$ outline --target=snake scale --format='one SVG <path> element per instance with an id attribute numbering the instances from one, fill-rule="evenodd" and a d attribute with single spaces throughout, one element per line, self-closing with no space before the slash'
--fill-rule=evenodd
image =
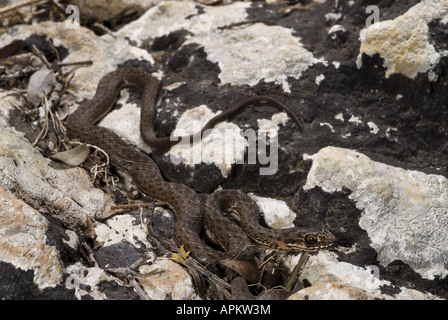
<path id="1" fill-rule="evenodd" d="M 191 255 L 203 264 L 214 263 L 235 257 L 254 240 L 259 243 L 282 250 L 316 250 L 331 247 L 336 239 L 329 231 L 323 230 L 293 228 L 277 230 L 262 227 L 259 223 L 260 212 L 253 200 L 241 191 L 233 190 L 224 190 L 213 193 L 204 203 L 193 189 L 183 184 L 166 181 L 152 158 L 126 143 L 113 131 L 95 124 L 108 113 L 114 104 L 121 89 L 126 86 L 135 86 L 142 89 L 141 126 L 141 134 L 146 143 L 155 148 L 174 146 L 179 140 L 171 141 L 169 137 L 160 138 L 155 135 L 156 105 L 160 84 L 158 80 L 145 71 L 134 68 L 122 68 L 105 75 L 100 81 L 93 99 L 83 102 L 67 120 L 67 134 L 70 139 L 79 139 L 84 142 L 98 146 L 107 153 L 112 164 L 129 174 L 142 192 L 149 197 L 166 202 L 176 214 L 176 221 L 174 234 L 178 243 L 184 245 Z M 302 123 L 291 110 L 273 98 L 262 96 L 257 96 L 245 100 L 211 119 L 202 129 L 200 133 L 238 112 L 243 108 L 256 102 L 265 101 L 286 112 L 302 130 Z M 205 219 L 215 238 L 225 250 L 219 250 L 211 247 L 200 237 L 205 215 Z M 222 212 L 230 210 L 239 213 L 241 227 L 229 221 Z"/>

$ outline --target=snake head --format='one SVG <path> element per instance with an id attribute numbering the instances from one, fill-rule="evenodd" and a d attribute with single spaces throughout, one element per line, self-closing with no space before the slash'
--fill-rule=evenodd
<path id="1" fill-rule="evenodd" d="M 269 229 L 272 234 L 271 235 L 268 240 L 262 241 L 259 236 L 258 239 L 254 238 L 254 240 L 269 247 L 287 251 L 316 251 L 331 248 L 337 244 L 336 237 L 329 231 L 325 229 L 321 230 L 308 228 L 303 228 L 291 227 L 293 228 L 279 229 Z"/>
<path id="2" fill-rule="evenodd" d="M 321 231 L 317 231 L 309 232 L 304 234 L 303 242 L 305 246 L 302 250 L 309 251 L 328 249 L 336 244 L 336 238 L 330 231 L 326 229 L 322 229 Z"/>

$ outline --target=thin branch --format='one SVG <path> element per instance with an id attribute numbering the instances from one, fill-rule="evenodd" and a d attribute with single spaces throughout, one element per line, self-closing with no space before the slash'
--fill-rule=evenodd
<path id="1" fill-rule="evenodd" d="M 29 0 L 21 3 L 8 6 L 1 9 L 0 10 L 0 14 L 6 13 L 7 12 L 12 11 L 25 6 L 32 5 L 39 2 L 44 2 L 41 0 Z"/>

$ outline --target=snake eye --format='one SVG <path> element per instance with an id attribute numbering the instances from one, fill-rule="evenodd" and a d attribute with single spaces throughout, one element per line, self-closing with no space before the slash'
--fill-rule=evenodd
<path id="1" fill-rule="evenodd" d="M 317 243 L 317 236 L 316 236 L 312 234 L 309 234 L 305 236 L 305 240 L 308 245 L 313 245 Z"/>

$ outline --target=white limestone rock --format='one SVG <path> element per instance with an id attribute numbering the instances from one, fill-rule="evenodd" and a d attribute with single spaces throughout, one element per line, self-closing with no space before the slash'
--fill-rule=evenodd
<path id="1" fill-rule="evenodd" d="M 256 202 L 263 214 L 264 220 L 269 227 L 276 229 L 280 229 L 285 228 L 294 227 L 294 222 L 296 215 L 288 206 L 284 201 L 279 200 L 271 198 L 257 196 L 251 193 L 247 194 Z"/>
<path id="2" fill-rule="evenodd" d="M 138 221 L 136 223 L 136 218 L 128 214 L 121 214 L 110 218 L 106 221 L 104 223 L 96 222 L 95 227 L 96 241 L 103 243 L 105 247 L 125 241 L 137 248 L 142 249 L 147 249 L 152 247 L 147 239 L 147 231 L 145 223 L 148 222 Z M 143 248 L 141 246 L 143 244 Z"/>
<path id="3" fill-rule="evenodd" d="M 59 285 L 63 278 L 64 268 L 61 261 L 60 253 L 56 247 L 47 244 L 47 234 L 49 223 L 39 210 L 48 211 L 63 222 L 68 229 L 84 232 L 88 227 L 87 217 L 94 219 L 102 216 L 113 204 L 112 200 L 105 194 L 93 186 L 87 173 L 79 168 L 56 170 L 49 165 L 50 160 L 43 157 L 22 134 L 9 127 L 7 119 L 8 113 L 18 102 L 13 96 L 5 96 L 0 102 L 0 261 L 9 263 L 17 268 L 25 271 L 32 270 L 34 274 L 33 281 L 38 288 L 43 289 Z M 65 243 L 76 249 L 78 242 L 77 235 L 73 232 L 67 229 L 68 240 L 62 239 Z"/>
<path id="4" fill-rule="evenodd" d="M 442 176 L 403 169 L 373 161 L 366 156 L 356 151 L 333 147 L 326 147 L 314 155 L 304 157 L 313 161 L 304 189 L 319 187 L 324 191 L 332 193 L 346 188 L 352 191 L 350 198 L 354 200 L 357 206 L 362 212 L 359 224 L 361 228 L 365 229 L 372 242 L 372 246 L 378 253 L 378 259 L 382 265 L 386 266 L 391 262 L 398 259 L 407 264 L 424 278 L 432 279 L 436 276 L 443 278 L 448 274 L 448 254 L 445 247 L 448 241 L 448 179 Z"/>
<path id="5" fill-rule="evenodd" d="M 422 73 L 430 71 L 439 61 L 441 56 L 448 54 L 445 52 L 437 52 L 431 42 L 430 44 L 428 23 L 437 19 L 448 20 L 448 5 L 447 1 L 434 0 L 424 0 L 408 10 L 406 13 L 393 20 L 382 21 L 374 24 L 360 32 L 361 47 L 357 62 L 358 68 L 361 68 L 361 57 L 363 53 L 371 56 L 377 53 L 385 59 L 384 64 L 387 69 L 386 74 L 386 78 L 395 73 L 400 73 L 410 78 L 415 78 L 418 73 Z"/>
<path id="6" fill-rule="evenodd" d="M 18 268 L 25 271 L 32 270 L 34 274 L 33 281 L 39 289 L 44 289 L 48 287 L 54 287 L 62 280 L 63 268 L 58 250 L 53 246 L 46 244 L 46 232 L 49 226 L 49 222 L 35 209 L 30 206 L 21 199 L 17 198 L 15 194 L 0 184 L 0 261 L 9 263 Z M 4 153 L 0 158 L 3 158 L 5 150 L 0 147 L 0 152 Z M 3 170 L 2 164 L 0 159 L 0 166 Z"/>
<path id="7" fill-rule="evenodd" d="M 300 300 L 304 299 L 317 300 L 372 300 L 376 299 L 397 300 L 431 300 L 440 298 L 430 293 L 422 292 L 404 287 L 398 288 L 399 292 L 393 295 L 382 293 L 380 289 L 384 286 L 391 286 L 390 282 L 386 280 L 381 280 L 381 276 L 376 266 L 367 266 L 363 268 L 344 262 L 339 262 L 336 258 L 336 254 L 332 252 L 319 252 L 316 256 L 311 256 L 299 279 L 306 279 L 311 285 L 290 296 L 288 300 Z"/>
<path id="8" fill-rule="evenodd" d="M 244 153 L 247 145 L 246 141 L 240 132 L 240 128 L 236 125 L 232 123 L 224 121 L 216 125 L 213 129 L 209 130 L 209 134 L 194 143 L 190 145 L 189 141 L 175 145 L 165 154 L 169 156 L 173 164 L 183 164 L 193 166 L 200 163 L 213 164 L 220 169 L 223 176 L 226 178 L 231 171 L 232 166 L 235 162 L 244 160 Z M 171 134 L 175 136 L 185 137 L 200 132 L 201 128 L 212 118 L 217 114 L 204 105 L 188 109 L 180 117 L 175 129 Z"/>
<path id="9" fill-rule="evenodd" d="M 84 296 L 89 296 L 95 300 L 106 300 L 107 298 L 106 294 L 99 288 L 100 282 L 105 281 L 114 282 L 118 285 L 123 285 L 122 281 L 108 274 L 102 269 L 98 267 L 87 267 L 78 262 L 68 266 L 65 271 L 68 275 L 68 276 L 64 284 L 67 289 L 74 289 L 76 298 L 80 300 Z"/>
<path id="10" fill-rule="evenodd" d="M 195 300 L 200 298 L 197 294 L 193 283 L 189 275 L 181 266 L 174 262 L 167 259 L 158 259 L 153 265 L 143 265 L 138 269 L 142 276 L 137 278 L 138 281 L 148 295 L 150 299 L 157 300 L 171 299 L 178 300 Z"/>
<path id="11" fill-rule="evenodd" d="M 112 200 L 100 190 L 94 187 L 85 171 L 79 168 L 74 168 L 63 170 L 57 170 L 49 166 L 50 160 L 45 158 L 31 146 L 31 143 L 20 134 L 9 128 L 2 128 L 0 135 L 0 186 L 10 190 L 15 190 L 15 194 L 21 198 L 29 199 L 28 202 L 41 203 L 45 203 L 57 217 L 70 228 L 79 231 L 87 229 L 87 217 L 94 219 L 103 215 L 113 204 Z"/>
<path id="12" fill-rule="evenodd" d="M 255 142 L 250 140 L 251 134 L 245 135 L 244 130 L 235 124 L 227 121 L 223 121 L 208 131 L 208 134 L 204 136 L 199 140 L 190 145 L 188 140 L 184 143 L 180 143 L 172 147 L 166 154 L 174 165 L 182 164 L 192 166 L 202 163 L 209 164 L 213 164 L 219 168 L 223 177 L 227 177 L 231 171 L 233 163 L 244 163 L 244 156 L 247 148 L 256 155 L 254 150 Z M 180 117 L 172 136 L 187 137 L 200 131 L 203 126 L 212 118 L 221 112 L 215 113 L 206 106 L 202 105 L 190 109 L 184 112 Z M 279 124 L 285 124 L 289 119 L 286 113 L 282 112 L 273 115 L 271 119 L 258 119 L 258 133 L 253 130 L 253 141 L 257 135 L 267 135 L 272 139 L 278 136 Z"/>
<path id="13" fill-rule="evenodd" d="M 267 82 L 273 82 L 282 85 L 285 92 L 290 92 L 289 85 L 287 81 L 287 77 L 299 78 L 303 72 L 315 63 L 326 63 L 323 59 L 319 59 L 303 47 L 299 38 L 292 35 L 293 30 L 277 26 L 269 26 L 259 23 L 238 28 L 218 29 L 221 27 L 244 21 L 248 16 L 246 10 L 252 5 L 247 2 L 236 2 L 226 6 L 203 7 L 204 13 L 198 16 L 196 6 L 198 5 L 191 2 L 164 2 L 147 11 L 144 15 L 137 20 L 128 24 L 116 33 L 119 37 L 128 37 L 139 43 L 146 39 L 162 36 L 177 30 L 184 29 L 193 33 L 184 44 L 197 43 L 203 46 L 209 60 L 218 64 L 221 71 L 219 76 L 222 84 L 243 85 L 253 86 L 263 79 Z"/>

